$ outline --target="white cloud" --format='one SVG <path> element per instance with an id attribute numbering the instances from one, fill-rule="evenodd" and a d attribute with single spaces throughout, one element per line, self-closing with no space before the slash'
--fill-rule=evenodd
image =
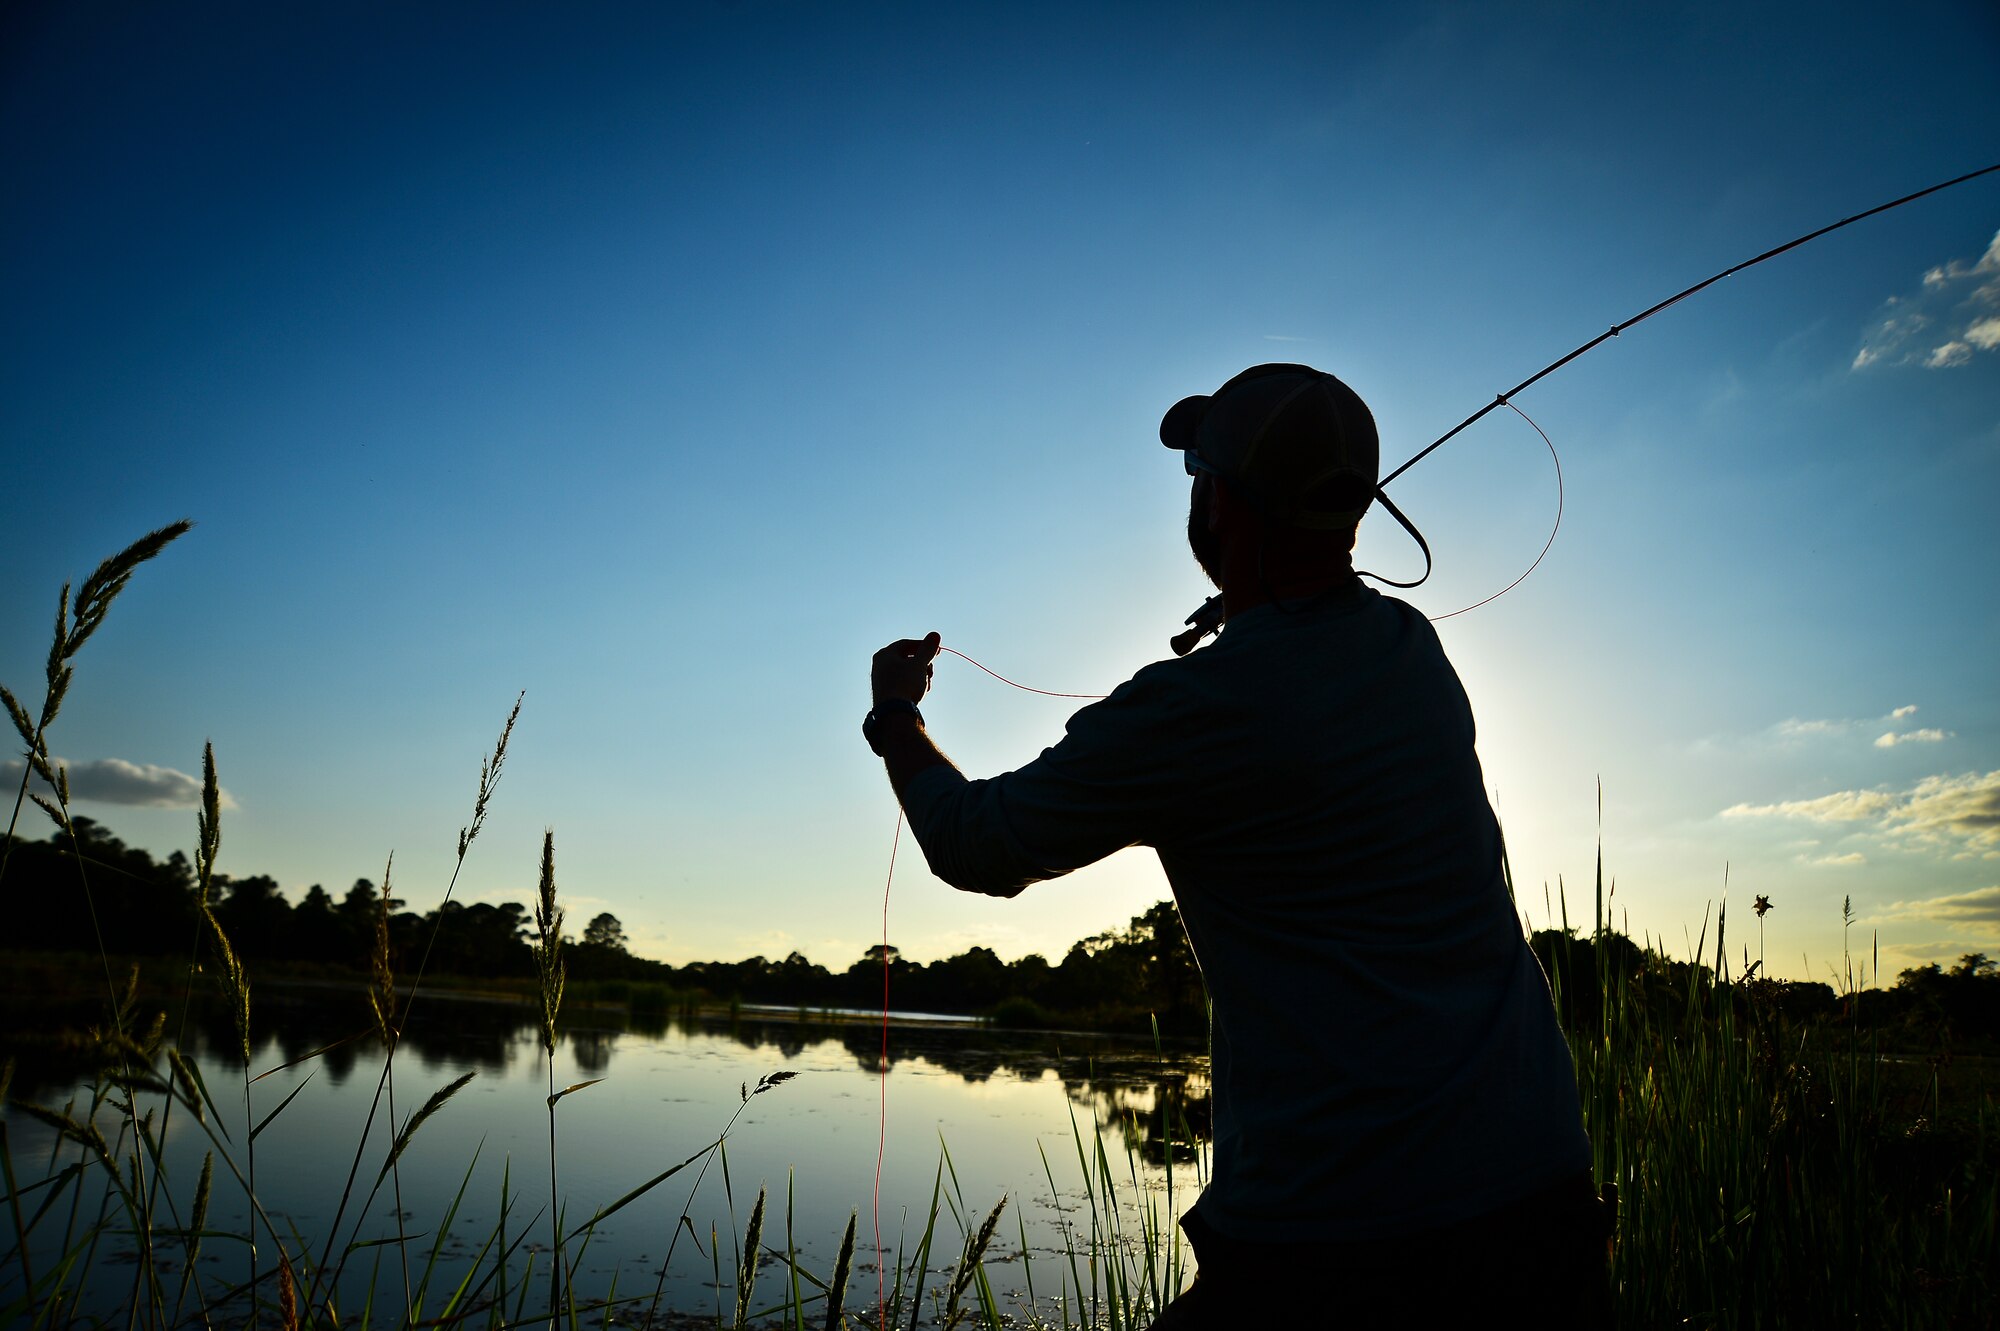
<path id="1" fill-rule="evenodd" d="M 201 804 L 202 784 L 200 778 L 174 769 L 152 764 L 136 764 L 116 757 L 80 763 L 67 763 L 57 758 L 55 766 L 67 768 L 70 794 L 73 801 L 140 807 L 169 808 L 195 808 Z M 0 785 L 18 784 L 25 766 L 19 759 L 0 762 Z M 48 796 L 54 793 L 38 777 L 31 787 Z M 225 789 L 219 795 L 224 808 L 238 807 Z"/>
<path id="2" fill-rule="evenodd" d="M 1900 744 L 1915 743 L 1936 743 L 1954 737 L 1954 733 L 1934 728 L 1924 728 L 1901 733 L 1890 732 L 1882 734 L 1873 742 L 1876 748 L 1892 748 Z"/>
<path id="3" fill-rule="evenodd" d="M 1910 793 L 1907 804 L 1891 817 L 1892 828 L 1926 842 L 1964 841 L 1970 849 L 2000 848 L 2000 770 L 1981 775 L 1969 773 L 1958 777 L 1933 776 L 1923 779 Z"/>
<path id="4" fill-rule="evenodd" d="M 2000 858 L 2000 770 L 1981 774 L 1927 776 L 1907 791 L 1860 790 L 1836 792 L 1811 799 L 1760 805 L 1741 803 L 1722 811 L 1723 818 L 1800 818 L 1823 823 L 1873 823 L 1878 834 L 1907 848 L 1951 850 L 1955 858 Z"/>
<path id="5" fill-rule="evenodd" d="M 1801 854 L 1797 857 L 1799 862 L 1813 867 L 1832 867 L 1839 868 L 1860 866 L 1868 863 L 1865 854 L 1856 851 L 1845 853 L 1814 857 Z"/>
<path id="6" fill-rule="evenodd" d="M 1896 707 L 1890 714 L 1890 719 L 1895 720 L 1906 718 L 1919 710 L 1917 705 L 1912 704 Z"/>
<path id="7" fill-rule="evenodd" d="M 1919 365 L 1936 370 L 1963 367 L 1979 352 L 2000 350 L 2000 321 L 1981 311 L 2000 302 L 2000 234 L 1996 232 L 1980 259 L 1970 264 L 1957 258 L 1924 271 L 1917 289 L 1907 296 L 1891 296 L 1865 331 L 1849 368 L 1854 372 L 1886 364 Z"/>

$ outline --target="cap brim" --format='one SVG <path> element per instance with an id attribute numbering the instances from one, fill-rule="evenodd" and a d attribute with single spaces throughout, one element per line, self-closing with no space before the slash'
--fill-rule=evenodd
<path id="1" fill-rule="evenodd" d="M 1180 451 L 1195 450 L 1198 431 L 1213 399 L 1211 395 L 1196 395 L 1181 399 L 1171 407 L 1162 419 L 1159 429 L 1160 441 L 1168 448 Z"/>

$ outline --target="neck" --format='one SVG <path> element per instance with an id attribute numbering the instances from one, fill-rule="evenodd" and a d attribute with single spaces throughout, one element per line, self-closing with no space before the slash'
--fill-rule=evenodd
<path id="1" fill-rule="evenodd" d="M 1235 584 L 1225 580 L 1222 597 L 1229 616 L 1234 617 L 1261 605 L 1276 602 L 1291 603 L 1312 601 L 1331 594 L 1347 594 L 1360 586 L 1357 576 L 1349 571 L 1334 576 L 1308 578 L 1262 584 L 1254 580 L 1249 585 Z"/>
<path id="2" fill-rule="evenodd" d="M 1256 542 L 1232 542 L 1225 545 L 1221 583 L 1224 604 L 1232 617 L 1263 604 L 1274 602 L 1291 603 L 1313 600 L 1331 594 L 1345 594 L 1359 583 L 1349 554 L 1309 561 L 1285 561 L 1269 550 L 1261 553 Z"/>

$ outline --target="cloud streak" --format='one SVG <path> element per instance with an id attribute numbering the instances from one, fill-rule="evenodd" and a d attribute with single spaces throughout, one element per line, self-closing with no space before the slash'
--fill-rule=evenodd
<path id="1" fill-rule="evenodd" d="M 149 808 L 196 808 L 201 802 L 202 784 L 200 778 L 172 768 L 151 764 L 139 764 L 115 757 L 80 763 L 66 763 L 58 758 L 56 766 L 66 767 L 72 801 Z M 25 766 L 19 759 L 0 763 L 0 784 L 18 784 Z M 38 776 L 30 787 L 49 797 L 54 794 Z M 221 794 L 223 807 L 234 808 L 237 804 L 225 789 Z"/>
<path id="2" fill-rule="evenodd" d="M 1914 292 L 1890 297 L 1865 331 L 1849 369 L 1855 372 L 1888 365 L 1918 365 L 1931 370 L 1951 370 L 1967 365 L 1978 355 L 2000 349 L 2000 232 L 1996 232 L 1980 259 L 1969 264 L 1958 258 L 1926 270 Z"/>
<path id="3" fill-rule="evenodd" d="M 2000 884 L 1963 893 L 1918 900 L 1895 902 L 1874 919 L 1884 922 L 1920 921 L 1946 924 L 1958 929 L 1985 931 L 2000 931 Z"/>
<path id="4" fill-rule="evenodd" d="M 1892 748 L 1902 744 L 1917 743 L 1938 743 L 1953 737 L 1955 733 L 1933 728 L 1924 728 L 1902 733 L 1888 732 L 1881 735 L 1874 742 L 1874 748 Z"/>
<path id="5" fill-rule="evenodd" d="M 1789 717 L 1753 734 L 1709 737 L 1695 746 L 1704 749 L 1738 747 L 1795 749 L 1809 744 L 1848 740 L 1860 736 L 1872 736 L 1873 747 L 1887 749 L 1910 743 L 1936 743 L 1956 737 L 1954 732 L 1934 727 L 1905 728 L 1904 724 L 1921 709 L 1915 704 L 1903 704 L 1875 717 L 1822 718 Z"/>
<path id="6" fill-rule="evenodd" d="M 1909 847 L 1948 850 L 1958 858 L 2000 858 L 2000 769 L 1989 773 L 1925 777 L 1908 790 L 1847 790 L 1808 799 L 1758 805 L 1740 803 L 1721 811 L 1724 818 L 1794 818 L 1829 824 L 1867 824 L 1886 837 Z"/>

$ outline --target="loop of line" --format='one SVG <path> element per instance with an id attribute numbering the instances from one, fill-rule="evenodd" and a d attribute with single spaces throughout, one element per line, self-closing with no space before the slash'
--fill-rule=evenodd
<path id="1" fill-rule="evenodd" d="M 1548 448 L 1555 467 L 1557 487 L 1557 506 L 1554 524 L 1542 549 L 1530 566 L 1505 587 L 1481 600 L 1448 613 L 1427 617 L 1434 623 L 1460 615 L 1481 607 L 1506 594 L 1532 574 L 1549 551 L 1560 529 L 1564 508 L 1564 482 L 1560 458 L 1554 445 L 1543 428 L 1510 400 L 1502 397 L 1501 402 L 1533 427 Z"/>

